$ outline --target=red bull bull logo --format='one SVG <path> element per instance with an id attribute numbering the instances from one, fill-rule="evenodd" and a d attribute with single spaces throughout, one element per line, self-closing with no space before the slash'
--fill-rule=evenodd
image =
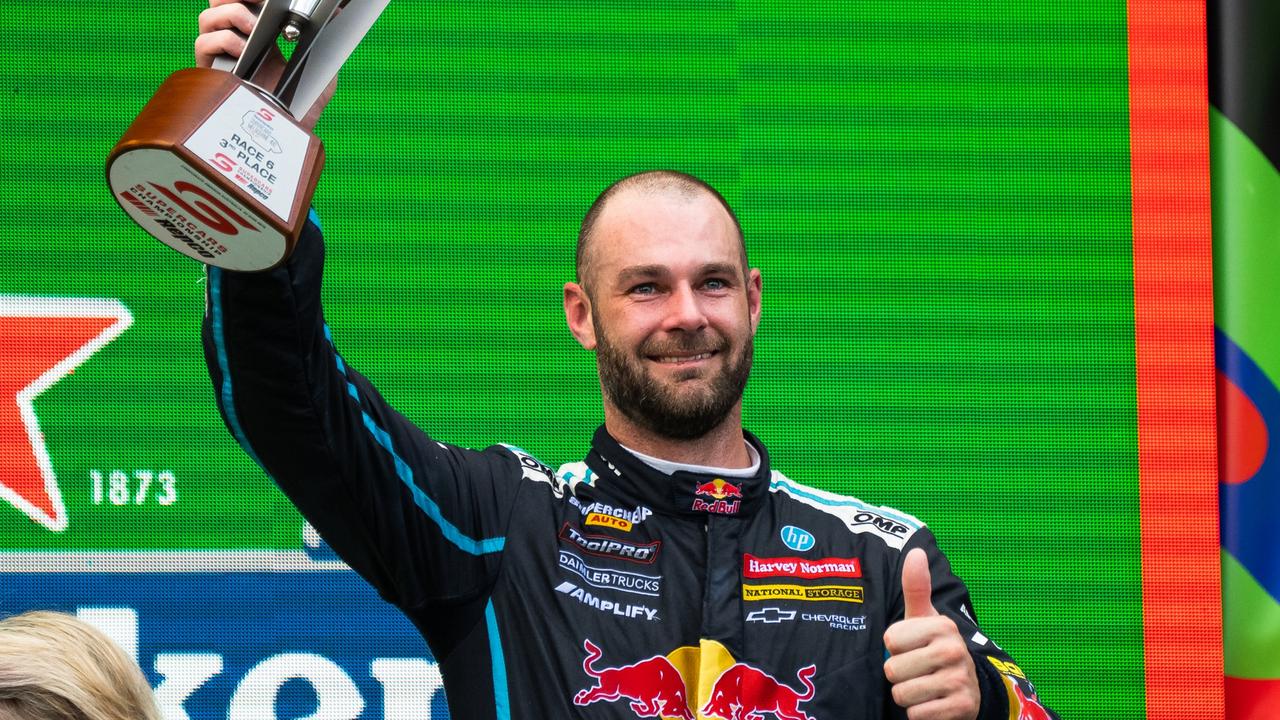
<path id="1" fill-rule="evenodd" d="M 988 656 L 987 660 L 1000 672 L 1007 691 L 1011 710 L 1010 717 L 1014 717 L 1015 710 L 1017 720 L 1052 720 L 1052 716 L 1048 712 L 1038 701 L 1038 696 L 1027 680 L 1024 672 L 1016 664 L 993 657 Z M 1024 684 L 1030 688 L 1026 693 L 1023 689 Z"/>
<path id="2" fill-rule="evenodd" d="M 692 505 L 692 510 L 723 514 L 736 514 L 740 507 L 743 494 L 739 487 L 720 478 L 697 485 L 694 490 L 695 498 Z M 712 498 L 710 502 L 696 495 Z"/>
<path id="3" fill-rule="evenodd" d="M 701 714 L 726 720 L 760 719 L 764 713 L 772 714 L 779 720 L 815 720 L 799 708 L 799 704 L 813 698 L 815 689 L 811 679 L 816 671 L 816 665 L 809 665 L 797 671 L 797 678 L 804 687 L 804 692 L 799 692 L 782 683 L 767 673 L 743 663 L 738 663 L 724 672 L 715 683 L 709 699 L 701 710 Z"/>
<path id="4" fill-rule="evenodd" d="M 739 487 L 720 478 L 717 478 L 709 482 L 698 485 L 695 490 L 695 494 L 708 496 L 716 500 L 722 500 L 730 498 L 742 498 L 742 493 Z"/>
<path id="5" fill-rule="evenodd" d="M 1020 687 L 1015 686 L 1015 692 L 1017 700 L 1019 703 L 1019 711 L 1018 720 L 1053 720 L 1046 710 L 1038 701 L 1038 696 L 1034 694 L 1028 697 Z"/>
<path id="6" fill-rule="evenodd" d="M 657 655 L 626 666 L 607 668 L 595 668 L 594 663 L 602 657 L 602 651 L 588 639 L 583 642 L 587 655 L 583 663 L 583 670 L 597 682 L 594 686 L 578 692 L 574 698 L 575 705 L 584 706 L 601 701 L 627 700 L 638 717 L 694 719 L 690 710 L 684 682 L 679 672 L 666 656 Z"/>
<path id="7" fill-rule="evenodd" d="M 625 700 L 638 717 L 689 720 L 716 718 L 723 720 L 763 720 L 767 714 L 779 720 L 817 720 L 799 707 L 814 697 L 815 689 L 812 679 L 816 671 L 816 665 L 804 666 L 796 674 L 803 691 L 798 691 L 765 672 L 746 663 L 736 662 L 726 649 L 715 641 L 703 640 L 700 647 L 687 646 L 622 667 L 600 668 L 594 665 L 604 654 L 590 639 L 584 641 L 585 657 L 582 669 L 596 681 L 594 685 L 578 692 L 574 698 L 575 705 L 584 706 L 596 702 Z M 693 707 L 701 708 L 695 717 Z"/>

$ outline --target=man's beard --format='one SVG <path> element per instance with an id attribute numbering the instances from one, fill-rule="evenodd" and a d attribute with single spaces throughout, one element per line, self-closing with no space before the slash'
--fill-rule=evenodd
<path id="1" fill-rule="evenodd" d="M 711 377 L 709 387 L 680 388 L 693 380 L 682 380 L 678 370 L 674 373 L 676 380 L 672 386 L 659 382 L 645 367 L 643 358 L 671 354 L 686 355 L 713 350 L 726 353 L 726 343 L 713 336 L 681 336 L 679 341 L 661 344 L 646 342 L 636 356 L 611 343 L 600 326 L 596 324 L 597 356 L 600 379 L 606 396 L 627 418 L 659 436 L 680 440 L 692 440 L 704 436 L 723 421 L 742 396 L 752 366 L 753 342 L 749 336 L 736 355 L 727 357 L 723 368 Z M 690 372 L 709 372 L 702 368 Z"/>

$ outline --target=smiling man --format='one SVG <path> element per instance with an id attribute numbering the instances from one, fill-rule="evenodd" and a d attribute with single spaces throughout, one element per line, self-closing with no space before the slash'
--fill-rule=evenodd
<path id="1" fill-rule="evenodd" d="M 741 430 L 741 398 L 751 369 L 753 338 L 760 318 L 761 274 L 748 266 L 739 223 L 719 194 L 700 180 L 679 173 L 658 171 L 631 176 L 610 186 L 592 205 L 583 222 L 576 256 L 579 282 L 564 285 L 564 307 L 570 330 L 585 349 L 595 350 L 604 400 L 605 423 L 617 441 L 637 449 L 646 449 L 668 459 L 744 467 L 749 464 Z"/>
<path id="2" fill-rule="evenodd" d="M 815 720 L 905 717 L 915 720 L 1050 718 L 1020 667 L 978 628 L 968 595 L 927 528 L 910 515 L 801 485 L 774 469 L 764 443 L 742 428 L 742 401 L 762 306 L 762 274 L 749 266 L 740 223 L 720 194 L 697 178 L 673 171 L 653 171 L 626 177 L 605 190 L 587 212 L 578 238 L 577 281 L 564 284 L 563 305 L 570 332 L 598 363 L 604 417 L 583 460 L 553 469 L 513 445 L 471 450 L 435 440 L 391 408 L 373 386 L 338 355 L 321 309 L 323 246 L 319 224 L 309 221 L 291 259 L 271 272 L 246 274 L 210 269 L 208 310 L 203 327 L 206 358 L 220 411 L 230 431 L 344 559 L 418 626 L 440 664 L 453 718 L 693 718 Z M 202 16 L 197 62 L 243 47 L 230 28 L 251 29 L 254 18 L 243 5 L 216 0 Z"/>
<path id="3" fill-rule="evenodd" d="M 977 628 L 967 593 L 922 523 L 907 514 L 802 486 L 773 469 L 764 443 L 743 429 L 741 411 L 762 304 L 761 272 L 748 266 L 739 223 L 718 193 L 690 175 L 661 170 L 629 177 L 608 188 L 587 213 L 579 238 L 577 281 L 564 284 L 563 302 L 569 330 L 597 359 L 605 418 L 584 461 L 552 469 L 516 447 L 500 445 L 476 452 L 433 440 L 389 407 L 373 387 L 337 355 L 321 313 L 322 240 L 311 222 L 289 263 L 267 274 L 210 272 L 206 354 L 220 409 L 233 434 L 278 483 L 341 556 L 419 627 L 440 662 L 454 718 L 667 717 L 881 718 L 1049 718 L 1021 669 Z"/>

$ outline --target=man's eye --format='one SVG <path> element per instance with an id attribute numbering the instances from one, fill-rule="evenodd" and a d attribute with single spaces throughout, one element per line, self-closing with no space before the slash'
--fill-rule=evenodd
<path id="1" fill-rule="evenodd" d="M 705 280 L 704 285 L 706 289 L 714 291 L 724 290 L 728 288 L 729 286 L 727 282 L 721 279 L 715 278 Z"/>
<path id="2" fill-rule="evenodd" d="M 632 287 L 629 292 L 632 294 L 643 295 L 650 295 L 656 293 L 656 286 L 652 283 L 644 283 Z"/>

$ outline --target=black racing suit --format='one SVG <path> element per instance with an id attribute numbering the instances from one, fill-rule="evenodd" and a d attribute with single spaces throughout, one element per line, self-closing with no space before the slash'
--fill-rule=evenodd
<path id="1" fill-rule="evenodd" d="M 972 653 L 982 692 L 981 719 L 1047 718 L 1020 668 L 975 625 L 966 587 L 952 574 L 930 531 L 908 515 L 800 485 L 774 470 L 763 443 L 747 435 L 762 459 L 754 477 L 728 478 L 682 471 L 667 476 L 639 460 L 600 428 L 584 461 L 553 470 L 510 445 L 470 450 L 435 441 L 387 405 L 374 388 L 338 356 L 321 314 L 323 247 L 318 227 L 311 221 L 288 264 L 271 272 L 247 275 L 211 269 L 203 344 L 219 407 L 231 432 L 343 559 L 419 627 L 441 667 L 453 718 L 761 718 L 830 720 L 905 716 L 892 700 L 884 672 L 884 630 L 903 615 L 901 568 L 906 549 L 922 547 L 930 559 L 935 607 L 956 622 Z"/>

